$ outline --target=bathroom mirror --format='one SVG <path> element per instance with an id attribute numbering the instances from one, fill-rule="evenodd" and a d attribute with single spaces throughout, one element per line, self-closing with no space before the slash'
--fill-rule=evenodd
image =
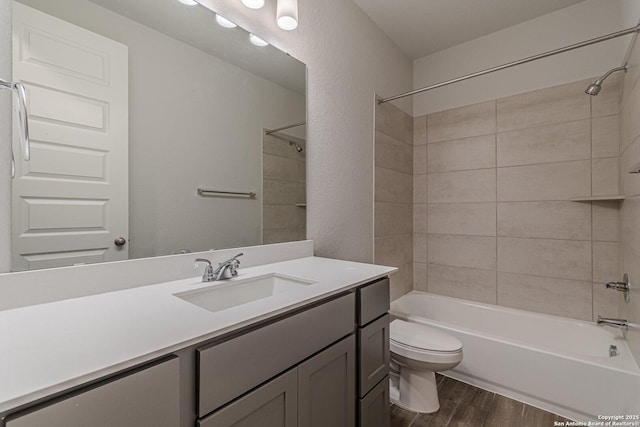
<path id="1" fill-rule="evenodd" d="M 24 82 L 28 97 L 32 146 L 31 162 L 18 162 L 12 190 L 12 271 L 110 261 L 304 239 L 305 207 L 304 185 L 306 144 L 304 124 L 265 135 L 266 131 L 306 122 L 306 65 L 259 39 L 250 40 L 249 32 L 217 18 L 213 11 L 185 0 L 14 0 L 14 80 Z"/>

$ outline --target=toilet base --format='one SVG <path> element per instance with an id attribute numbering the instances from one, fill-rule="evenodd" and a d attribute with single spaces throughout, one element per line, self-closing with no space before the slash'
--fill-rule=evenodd
<path id="1" fill-rule="evenodd" d="M 434 371 L 415 370 L 402 366 L 400 369 L 399 381 L 391 376 L 390 381 L 390 399 L 392 403 L 402 408 L 413 412 L 424 413 L 434 413 L 440 408 L 435 375 Z"/>

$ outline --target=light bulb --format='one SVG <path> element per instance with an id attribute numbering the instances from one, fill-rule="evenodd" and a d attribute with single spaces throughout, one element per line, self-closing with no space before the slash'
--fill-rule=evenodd
<path id="1" fill-rule="evenodd" d="M 186 5 L 188 5 L 193 6 L 199 4 L 196 1 L 192 0 L 177 0 Z"/>
<path id="2" fill-rule="evenodd" d="M 216 20 L 219 25 L 225 28 L 233 28 L 237 27 L 237 25 L 231 21 L 218 14 L 216 14 Z"/>
<path id="3" fill-rule="evenodd" d="M 263 7 L 266 1 L 262 0 L 241 0 L 244 5 L 249 8 L 254 9 L 259 9 Z"/>
<path id="4" fill-rule="evenodd" d="M 295 30 L 298 26 L 298 4 L 297 0 L 277 0 L 277 24 L 281 29 L 286 30 Z"/>
<path id="5" fill-rule="evenodd" d="M 269 43 L 258 37 L 253 34 L 250 34 L 250 42 L 257 46 L 262 47 L 269 45 Z"/>

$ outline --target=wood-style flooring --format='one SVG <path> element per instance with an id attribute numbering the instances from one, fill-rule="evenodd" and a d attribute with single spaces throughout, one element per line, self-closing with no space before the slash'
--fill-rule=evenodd
<path id="1" fill-rule="evenodd" d="M 554 427 L 554 421 L 569 421 L 562 417 L 505 397 L 438 374 L 437 375 L 439 398 L 441 407 L 438 412 L 431 414 L 418 414 L 410 412 L 393 405 L 391 409 L 391 427 L 501 427 L 509 426 L 534 427 Z"/>

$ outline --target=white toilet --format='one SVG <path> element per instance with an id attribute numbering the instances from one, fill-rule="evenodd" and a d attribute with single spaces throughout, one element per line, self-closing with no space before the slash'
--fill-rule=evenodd
<path id="1" fill-rule="evenodd" d="M 390 323 L 390 345 L 392 374 L 390 395 L 392 403 L 411 411 L 422 413 L 432 413 L 439 409 L 439 403 L 435 377 L 435 372 L 448 370 L 453 368 L 461 362 L 463 357 L 462 344 L 457 338 L 427 325 L 396 319 Z"/>

